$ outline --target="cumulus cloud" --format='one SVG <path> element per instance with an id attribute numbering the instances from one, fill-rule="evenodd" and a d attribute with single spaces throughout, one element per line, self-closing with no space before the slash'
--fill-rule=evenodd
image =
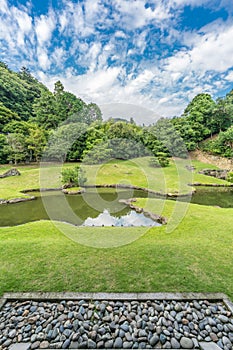
<path id="1" fill-rule="evenodd" d="M 182 74 L 186 74 L 191 71 L 193 71 L 199 74 L 204 74 L 208 71 L 223 72 L 232 67 L 233 43 L 231 39 L 233 36 L 233 23 L 231 26 L 223 24 L 222 25 L 214 26 L 212 31 L 208 30 L 205 34 L 200 34 L 195 37 L 195 42 L 191 48 L 185 48 L 166 60 L 166 69 L 170 72 L 176 72 Z"/>
<path id="2" fill-rule="evenodd" d="M 143 27 L 149 23 L 153 23 L 160 22 L 166 19 L 170 18 L 171 14 L 169 13 L 169 9 L 166 5 L 165 7 L 161 1 L 160 3 L 156 2 L 153 7 L 146 6 L 147 2 L 144 0 L 135 0 L 134 2 L 130 2 L 126 0 L 115 0 L 114 3 L 117 13 L 115 16 L 115 20 L 121 22 L 122 26 L 128 29 L 134 29 Z"/>

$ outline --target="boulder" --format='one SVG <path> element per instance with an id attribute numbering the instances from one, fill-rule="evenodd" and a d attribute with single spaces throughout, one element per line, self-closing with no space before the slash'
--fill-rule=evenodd
<path id="1" fill-rule="evenodd" d="M 22 174 L 15 168 L 13 168 L 9 170 L 4 173 L 5 174 L 0 175 L 0 178 L 4 178 L 12 176 L 18 176 Z"/>

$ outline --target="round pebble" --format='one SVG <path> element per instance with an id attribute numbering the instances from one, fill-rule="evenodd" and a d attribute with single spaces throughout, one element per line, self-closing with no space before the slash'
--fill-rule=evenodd
<path id="1" fill-rule="evenodd" d="M 0 349 L 7 350 L 16 342 L 30 343 L 30 349 L 66 349 L 73 348 L 102 349 L 142 349 L 146 348 L 177 349 L 187 349 L 198 348 L 201 341 L 213 342 L 218 345 L 222 350 L 233 349 L 233 319 L 231 313 L 222 302 L 210 302 L 206 300 L 182 301 L 159 301 L 155 300 L 139 301 L 88 301 L 82 300 L 78 301 L 64 300 L 59 303 L 46 301 L 16 301 L 6 302 L 0 311 Z"/>

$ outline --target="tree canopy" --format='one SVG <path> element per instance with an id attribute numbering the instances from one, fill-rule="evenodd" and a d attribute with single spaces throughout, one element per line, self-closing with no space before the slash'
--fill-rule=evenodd
<path id="1" fill-rule="evenodd" d="M 25 161 L 39 161 L 43 155 L 49 159 L 55 159 L 73 161 L 81 160 L 92 163 L 100 163 L 112 158 L 128 159 L 143 156 L 150 156 L 152 166 L 168 164 L 167 158 L 172 156 L 185 158 L 189 154 L 186 152 L 201 148 L 211 153 L 229 157 L 233 157 L 233 89 L 224 97 L 213 100 L 210 94 L 200 93 L 189 103 L 180 117 L 162 118 L 152 125 L 144 126 L 137 125 L 132 118 L 128 121 L 117 115 L 107 121 L 103 121 L 100 108 L 94 103 L 87 103 L 72 93 L 65 90 L 62 82 L 58 80 L 54 85 L 54 90 L 50 91 L 32 75 L 26 67 L 22 67 L 19 72 L 14 72 L 4 63 L 0 61 L 0 163 L 11 161 L 15 163 Z"/>

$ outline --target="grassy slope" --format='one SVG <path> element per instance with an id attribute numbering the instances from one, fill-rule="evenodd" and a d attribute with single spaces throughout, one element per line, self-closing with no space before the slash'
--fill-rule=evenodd
<path id="1" fill-rule="evenodd" d="M 210 183 L 225 183 L 225 181 L 198 174 L 193 174 L 185 168 L 187 161 L 183 160 L 177 160 L 176 163 L 172 162 L 168 168 L 157 169 L 149 167 L 147 158 L 139 158 L 132 161 L 115 161 L 104 165 L 88 166 L 84 165 L 88 176 L 88 184 L 111 184 L 118 183 L 131 184 L 152 189 L 156 191 L 165 192 L 179 192 L 183 193 L 188 192 L 192 189 L 187 183 L 197 182 Z M 20 191 L 27 189 L 40 188 L 39 175 L 39 171 L 38 167 L 32 166 L 19 166 L 18 168 L 22 175 L 18 177 L 11 177 L 0 180 L 0 198 L 8 199 L 25 196 Z M 61 187 L 61 179 L 58 167 L 53 167 L 43 169 L 44 179 L 40 187 Z M 193 163 L 198 170 L 205 168 L 214 168 L 210 165 L 194 161 Z M 10 166 L 0 166 L 0 172 L 1 174 L 10 168 Z M 74 166 L 74 164 L 65 164 L 65 167 L 70 166 Z"/>
<path id="2" fill-rule="evenodd" d="M 38 165 L 30 165 L 28 166 L 17 166 L 17 168 L 21 174 L 20 176 L 10 177 L 5 178 L 0 180 L 0 198 L 8 199 L 22 197 L 26 196 L 19 191 L 27 189 L 37 189 L 44 186 L 40 184 L 40 170 Z M 41 170 L 41 172 L 49 176 L 49 182 L 48 186 L 55 188 L 61 187 L 61 177 L 59 171 L 59 167 L 51 166 Z M 2 174 L 6 171 L 12 167 L 7 165 L 8 166 L 0 166 L 0 174 Z M 65 164 L 65 167 L 73 166 L 73 164 Z"/>
<path id="3" fill-rule="evenodd" d="M 149 229 L 138 239 L 132 243 L 116 248 L 100 249 L 79 244 L 69 239 L 57 228 L 50 222 L 37 222 L 11 228 L 0 228 L 0 294 L 6 291 L 130 291 L 162 291 L 225 292 L 233 299 L 233 287 L 232 272 L 233 268 L 232 253 L 232 243 L 233 209 L 224 209 L 202 206 L 202 211 L 198 205 L 191 204 L 185 217 L 178 227 L 171 233 L 166 233 L 166 226 Z M 98 233 L 102 231 L 91 228 L 76 228 L 76 233 L 72 226 L 67 225 L 68 231 L 78 239 L 84 234 L 89 236 L 94 242 L 98 242 Z M 112 236 L 122 234 L 133 235 L 138 228 L 123 229 L 119 228 L 105 228 L 104 235 L 105 240 L 110 241 Z M 169 216 L 175 204 L 167 201 L 163 212 Z M 58 224 L 59 227 L 64 229 L 64 224 Z M 153 198 L 148 201 L 157 201 Z"/>

